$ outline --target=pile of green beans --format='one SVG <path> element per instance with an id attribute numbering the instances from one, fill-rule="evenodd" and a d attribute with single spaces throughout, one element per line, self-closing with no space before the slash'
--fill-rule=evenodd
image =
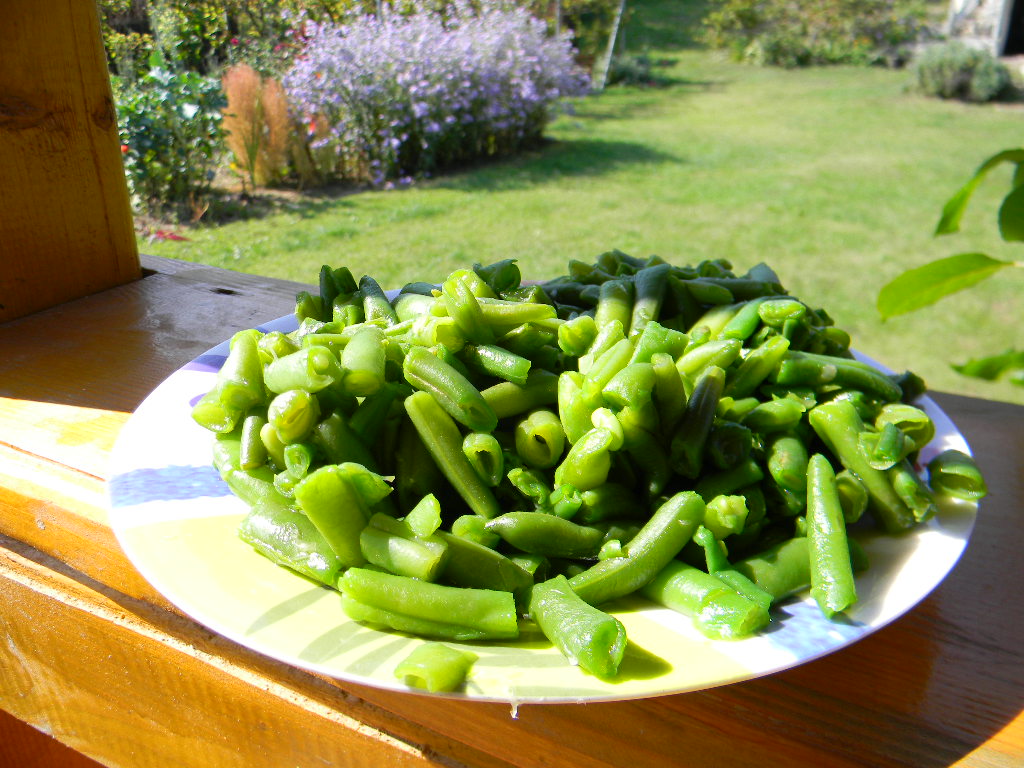
<path id="1" fill-rule="evenodd" d="M 627 644 L 622 624 L 602 607 L 634 592 L 688 616 L 710 638 L 737 638 L 765 627 L 773 603 L 807 588 L 829 618 L 856 604 L 855 572 L 867 564 L 846 527 L 870 521 L 892 535 L 907 531 L 936 513 L 936 494 L 976 500 L 985 484 L 970 456 L 952 450 L 935 457 L 923 481 L 913 462 L 936 428 L 914 401 L 925 389 L 914 374 L 888 375 L 853 358 L 849 337 L 825 313 L 786 293 L 774 271 L 762 264 L 738 276 L 723 259 L 685 267 L 610 251 L 589 264 L 571 260 L 565 277 L 526 285 L 514 260 L 455 271 L 439 284 L 410 283 L 393 300 L 367 275 L 357 281 L 347 268 L 322 267 L 318 291 L 298 294 L 296 332 L 236 333 L 215 385 L 193 408 L 194 420 L 216 433 L 214 463 L 229 486 L 252 509 L 239 528 L 240 537 L 275 562 L 341 592 L 343 609 L 352 620 L 441 641 L 513 640 L 530 618 L 572 664 L 602 678 L 614 678 Z M 406 678 L 435 690 L 459 685 L 472 661 L 433 646 L 426 659 L 457 658 L 459 673 L 416 659 L 401 667 Z"/>

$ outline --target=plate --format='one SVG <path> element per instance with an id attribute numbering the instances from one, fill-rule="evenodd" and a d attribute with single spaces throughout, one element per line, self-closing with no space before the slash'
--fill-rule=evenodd
<path id="1" fill-rule="evenodd" d="M 210 629 L 242 645 L 283 662 L 346 681 L 399 691 L 412 691 L 393 675 L 394 667 L 423 639 L 367 628 L 345 617 L 338 593 L 297 576 L 262 557 L 236 536 L 236 528 L 247 507 L 232 495 L 211 464 L 212 434 L 194 423 L 189 414 L 195 401 L 210 388 L 229 348 L 226 341 L 184 366 L 159 385 L 130 417 L 114 446 L 109 490 L 112 528 L 128 557 L 144 577 L 174 605 Z M 479 656 L 463 691 L 436 695 L 513 704 L 612 701 L 693 691 L 769 675 L 839 650 L 890 623 L 924 599 L 954 567 L 966 546 L 978 511 L 975 504 L 950 502 L 930 521 L 899 537 L 857 533 L 872 563 L 857 579 L 859 603 L 840 620 L 826 620 L 808 595 L 794 597 L 774 608 L 770 626 L 757 636 L 735 641 L 711 641 L 696 631 L 687 618 L 638 599 L 620 601 L 604 606 L 624 623 L 630 640 L 616 681 L 602 681 L 569 664 L 538 632 L 528 630 L 514 644 L 449 643 L 470 649 Z M 920 454 L 922 463 L 948 447 L 970 452 L 966 440 L 933 401 L 926 397 L 919 403 L 935 421 L 936 437 Z M 260 331 L 293 331 L 295 320 L 290 315 L 259 327 Z"/>

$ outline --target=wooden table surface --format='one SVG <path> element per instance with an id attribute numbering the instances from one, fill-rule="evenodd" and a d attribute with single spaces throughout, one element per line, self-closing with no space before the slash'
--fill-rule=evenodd
<path id="1" fill-rule="evenodd" d="M 1024 407 L 937 393 L 934 397 L 967 437 L 991 485 L 969 547 L 954 571 L 928 598 L 898 621 L 842 651 L 769 677 L 695 693 L 620 703 L 521 706 L 514 717 L 509 706 L 433 699 L 343 684 L 275 662 L 212 633 L 175 610 L 130 566 L 107 523 L 105 483 L 110 453 L 119 430 L 146 395 L 177 368 L 237 330 L 289 313 L 297 285 L 199 266 L 145 257 L 146 278 L 0 326 L 0 708 L 106 766 L 142 767 L 427 766 L 870 766 L 1024 766 L 1024 556 Z"/>

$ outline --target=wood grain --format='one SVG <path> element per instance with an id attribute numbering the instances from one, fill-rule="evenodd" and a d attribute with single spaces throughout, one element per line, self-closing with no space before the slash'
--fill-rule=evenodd
<path id="1" fill-rule="evenodd" d="M 4 176 L 0 189 L 0 230 L 5 234 L 0 249 L 0 322 L 138 278 L 141 274 L 117 131 L 116 116 L 101 39 L 96 3 L 69 0 L 5 0 L 0 28 L 0 165 Z"/>

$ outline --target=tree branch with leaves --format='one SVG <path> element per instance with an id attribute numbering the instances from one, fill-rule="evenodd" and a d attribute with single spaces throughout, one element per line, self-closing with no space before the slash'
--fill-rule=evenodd
<path id="1" fill-rule="evenodd" d="M 979 252 L 966 252 L 938 259 L 904 272 L 882 288 L 876 305 L 883 320 L 929 306 L 950 295 L 972 287 L 1005 270 L 1024 269 L 1024 261 L 999 259 Z M 1014 166 L 1011 188 L 1002 200 L 997 217 L 1000 236 L 1004 242 L 1024 242 L 1024 148 L 1001 151 L 984 161 L 969 180 L 945 204 L 935 232 L 936 236 L 958 233 L 965 208 L 976 189 L 993 168 L 1006 163 Z M 1005 379 L 1018 386 L 1024 387 L 1024 351 L 1011 348 L 1002 353 L 971 360 L 952 367 L 962 374 L 987 380 Z"/>

